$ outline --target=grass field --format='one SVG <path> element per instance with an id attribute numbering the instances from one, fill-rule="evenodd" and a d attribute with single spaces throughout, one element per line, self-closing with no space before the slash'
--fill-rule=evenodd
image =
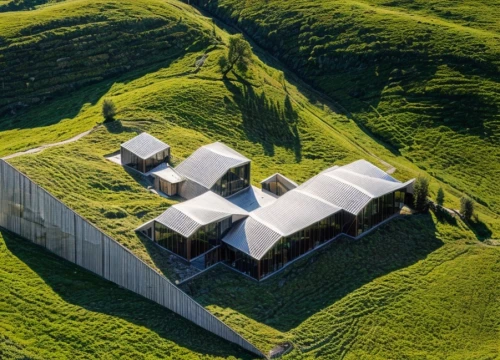
<path id="1" fill-rule="evenodd" d="M 441 181 L 469 194 L 496 213 L 500 213 L 500 192 L 495 188 L 495 179 L 500 178 L 500 60 L 500 3 L 496 0 L 486 2 L 473 0 L 427 2 L 423 1 L 351 0 L 297 0 L 293 1 L 265 0 L 250 1 L 226 0 L 196 0 L 191 2 L 245 31 L 255 42 L 280 59 L 295 72 L 343 106 L 351 118 L 391 146 L 393 151 L 409 159 Z"/>
<path id="2" fill-rule="evenodd" d="M 118 358 L 137 359 L 194 359 L 251 358 L 240 349 L 199 328 L 162 307 L 83 270 L 79 267 L 63 260 L 30 243 L 4 231 L 0 231 L 0 344 L 0 359 L 114 359 Z"/>
<path id="3" fill-rule="evenodd" d="M 441 185 L 446 193 L 445 206 L 457 208 L 464 189 L 476 196 L 479 221 L 471 224 L 473 232 L 462 222 L 432 215 L 407 216 L 397 219 L 357 242 L 341 240 L 307 257 L 260 285 L 220 266 L 184 286 L 200 303 L 266 351 L 281 342 L 290 341 L 297 347 L 287 358 L 420 358 L 493 359 L 498 356 L 499 325 L 498 293 L 500 250 L 481 241 L 500 235 L 500 219 L 495 206 L 497 188 L 493 184 L 498 170 L 495 118 L 491 119 L 493 135 L 479 144 L 467 131 L 430 126 L 423 133 L 409 121 L 407 128 L 416 129 L 414 145 L 389 146 L 365 130 L 372 113 L 356 106 L 365 101 L 346 94 L 346 103 L 324 89 L 337 103 L 316 92 L 257 46 L 249 73 L 232 74 L 223 82 L 217 63 L 229 34 L 188 6 L 176 1 L 109 1 L 99 0 L 87 8 L 87 0 L 72 0 L 25 12 L 11 31 L 12 14 L 0 14 L 0 29 L 10 27 L 3 40 L 25 43 L 34 53 L 49 39 L 58 38 L 61 32 L 75 34 L 82 30 L 73 14 L 90 14 L 84 27 L 96 32 L 95 26 L 108 26 L 113 37 L 132 21 L 157 25 L 124 45 L 123 56 L 132 42 L 141 52 L 137 62 L 152 50 L 156 60 L 117 71 L 67 91 L 51 93 L 50 99 L 0 115 L 0 156 L 68 138 L 98 125 L 93 132 L 77 142 L 8 161 L 172 280 L 177 279 L 170 257 L 132 230 L 158 215 L 177 200 L 166 200 L 150 193 L 140 177 L 103 158 L 118 149 L 120 143 L 145 130 L 171 145 L 175 164 L 202 145 L 220 140 L 252 159 L 252 180 L 253 184 L 278 171 L 300 183 L 326 167 L 364 158 L 384 169 L 395 166 L 394 176 L 403 181 L 423 173 L 431 179 L 431 197 Z M 371 71 L 360 68 L 357 82 L 348 74 L 324 75 L 330 86 L 355 85 L 368 91 L 383 84 L 363 78 Z M 142 322 L 142 330 L 158 334 L 150 345 L 133 340 L 123 345 L 138 353 L 148 353 L 154 347 L 174 346 L 166 334 Z M 432 11 L 418 2 L 390 7 L 378 4 L 382 11 L 415 11 L 422 17 L 448 11 L 450 6 L 440 1 Z M 118 107 L 117 122 L 102 125 L 101 106 L 103 98 L 111 98 Z M 472 152 L 475 159 L 463 163 L 460 159 L 442 170 L 443 148 L 453 154 Z M 196 345 L 171 340 L 179 345 L 168 356 L 203 354 Z M 62 358 L 78 343 L 78 334 L 59 348 L 54 339 L 46 345 Z M 122 326 L 134 326 L 135 321 L 95 309 L 99 316 L 110 316 L 92 323 L 122 321 Z M 161 38 L 175 33 L 182 43 L 175 50 L 163 50 Z M 48 37 L 23 35 L 23 27 L 30 28 L 40 21 Z M 434 73 L 450 87 L 459 78 L 445 68 Z M 412 88 L 430 86 L 397 65 Z M 8 350 L 41 357 L 47 353 L 20 344 Z M 482 36 L 495 30 L 493 18 L 486 17 L 476 30 Z M 481 81 L 481 95 L 495 93 L 495 80 Z M 222 356 L 239 355 L 213 342 L 220 352 L 210 348 L 209 355 Z M 208 53 L 208 61 L 198 72 L 193 65 L 203 53 Z M 441 132 L 442 141 L 434 144 L 418 136 L 433 136 L 435 130 Z M 384 106 L 401 111 L 396 94 L 391 105 L 372 106 L 378 111 Z M 119 66 L 121 57 L 107 59 L 105 68 Z M 104 21 L 97 21 L 107 3 L 113 4 Z M 6 240 L 10 252 L 15 243 L 20 252 L 26 245 Z M 92 301 L 103 303 L 106 295 L 98 291 Z M 68 317 L 57 313 L 52 317 L 63 325 Z M 88 340 L 86 351 L 96 353 L 93 340 Z M 11 333 L 5 343 L 20 343 Z M 271 0 L 269 9 L 281 9 L 278 3 Z M 339 113 L 339 103 L 353 115 Z M 30 331 L 18 321 L 19 333 Z M 85 77 L 87 69 L 70 73 Z M 24 256 L 18 266 L 32 264 Z M 292 10 L 301 1 L 287 2 Z M 340 11 L 351 2 L 338 3 Z M 282 25 L 295 24 L 294 16 Z M 29 90 L 18 95 L 30 99 Z M 68 306 L 76 304 L 61 296 Z M 161 353 L 153 352 L 150 357 L 162 357 Z M 317 9 L 314 1 L 306 9 Z M 465 26 L 457 19 L 454 26 Z M 125 31 L 136 32 L 136 25 Z"/>
<path id="4" fill-rule="evenodd" d="M 496 304 L 500 298 L 500 289 L 495 285 L 499 280 L 500 249 L 477 242 L 472 234 L 460 223 L 441 221 L 430 215 L 417 215 L 396 219 L 359 241 L 342 239 L 303 259 L 274 277 L 260 284 L 246 279 L 226 268 L 219 266 L 184 286 L 186 291 L 225 321 L 265 348 L 278 341 L 290 341 L 297 347 L 287 358 L 323 358 L 327 359 L 392 358 L 468 359 L 481 358 L 494 359 L 500 355 L 498 346 L 500 313 Z"/>

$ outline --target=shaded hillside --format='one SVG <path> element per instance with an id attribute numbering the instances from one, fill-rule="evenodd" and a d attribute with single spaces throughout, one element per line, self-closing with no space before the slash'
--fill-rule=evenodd
<path id="1" fill-rule="evenodd" d="M 37 6 L 52 2 L 59 2 L 65 0 L 0 0 L 0 12 L 17 11 L 29 10 L 33 9 Z"/>
<path id="2" fill-rule="evenodd" d="M 0 306 L 2 315 L 0 319 L 0 359 L 111 359 L 115 358 L 134 359 L 170 358 L 181 359 L 221 359 L 233 356 L 240 358 L 252 358 L 240 349 L 201 329 L 181 317 L 158 305 L 102 279 L 10 233 L 0 230 Z"/>
<path id="3" fill-rule="evenodd" d="M 395 151 L 407 157 L 439 179 L 469 193 L 496 212 L 500 213 L 500 192 L 495 185 L 495 179 L 500 178 L 500 35 L 499 31 L 500 5 L 497 0 L 487 5 L 478 1 L 426 3 L 421 2 L 369 0 L 363 1 L 302 1 L 257 0 L 253 1 L 223 0 L 196 0 L 192 2 L 245 31 L 260 45 L 284 62 L 302 77 L 342 105 L 353 119 L 389 144 Z"/>
<path id="4" fill-rule="evenodd" d="M 27 107 L 53 100 L 58 96 L 83 88 L 87 85 L 114 78 L 127 72 L 133 71 L 166 61 L 206 46 L 210 40 L 210 31 L 186 16 L 181 8 L 155 0 L 98 1 L 77 0 L 44 7 L 28 12 L 6 13 L 0 14 L 0 84 L 2 91 L 0 97 L 0 117 L 19 111 Z"/>
<path id="5" fill-rule="evenodd" d="M 296 347 L 285 359 L 474 359 L 478 358 L 495 359 L 500 355 L 498 345 L 498 325 L 500 310 L 496 305 L 500 296 L 500 289 L 495 285 L 500 279 L 500 248 L 489 247 L 474 241 L 461 222 L 439 220 L 428 214 L 402 217 L 391 221 L 360 240 L 339 239 L 325 248 L 311 254 L 262 283 L 257 283 L 225 268 L 216 267 L 182 287 L 211 311 L 233 327 L 238 328 L 255 343 L 268 342 L 281 336 L 293 343 Z"/>

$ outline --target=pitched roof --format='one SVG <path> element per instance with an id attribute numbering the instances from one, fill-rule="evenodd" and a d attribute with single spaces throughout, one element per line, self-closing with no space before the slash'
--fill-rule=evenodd
<path id="1" fill-rule="evenodd" d="M 249 216 L 247 212 L 218 195 L 210 191 L 193 199 L 174 205 L 169 208 L 155 219 L 158 222 L 186 237 L 190 236 L 203 226 L 223 219 L 232 215 Z"/>
<path id="2" fill-rule="evenodd" d="M 222 143 L 217 142 L 203 146 L 197 150 L 180 164 L 175 169 L 179 174 L 209 189 L 228 171 L 232 168 L 249 163 L 250 160 Z"/>
<path id="3" fill-rule="evenodd" d="M 265 206 L 267 206 L 276 201 L 277 197 L 273 194 L 268 193 L 261 190 L 253 186 L 251 186 L 246 189 L 239 192 L 227 198 L 227 200 L 239 207 L 249 212 Z"/>
<path id="4" fill-rule="evenodd" d="M 149 134 L 144 132 L 139 135 L 133 138 L 122 144 L 121 143 L 121 147 L 124 148 L 142 159 L 146 159 L 162 151 L 170 148 L 170 146 L 166 144 Z"/>
<path id="5" fill-rule="evenodd" d="M 224 242 L 244 252 L 256 259 L 261 259 L 270 248 L 283 236 L 288 236 L 317 222 L 343 209 L 356 215 L 367 205 L 370 200 L 406 187 L 412 183 L 414 179 L 404 183 L 400 182 L 368 162 L 361 160 L 342 167 L 335 166 L 322 172 L 298 187 L 286 193 L 271 204 L 251 212 L 249 217 L 237 224 L 224 238 Z"/>
<path id="6" fill-rule="evenodd" d="M 224 237 L 223 241 L 228 244 L 244 252 L 259 260 L 274 244 L 280 238 L 284 236 L 288 236 L 317 222 L 337 212 L 341 211 L 341 208 L 328 203 L 317 197 L 302 192 L 297 190 L 291 190 L 283 195 L 270 205 L 260 208 L 250 213 L 250 217 L 244 220 Z M 251 251 L 250 253 L 245 250 Z"/>
<path id="7" fill-rule="evenodd" d="M 179 183 L 183 181 L 184 181 L 184 179 L 181 175 L 176 172 L 174 168 L 170 167 L 167 163 L 162 163 L 151 171 L 150 173 L 151 175 L 162 179 L 167 181 L 172 184 Z"/>
<path id="8" fill-rule="evenodd" d="M 403 184 L 389 175 L 364 160 L 360 160 L 342 167 L 335 167 L 322 172 L 316 176 L 307 181 L 298 188 L 304 192 L 319 197 L 332 204 L 338 206 L 351 213 L 357 215 L 368 203 L 371 199 L 379 197 L 405 187 L 413 181 L 413 180 Z"/>

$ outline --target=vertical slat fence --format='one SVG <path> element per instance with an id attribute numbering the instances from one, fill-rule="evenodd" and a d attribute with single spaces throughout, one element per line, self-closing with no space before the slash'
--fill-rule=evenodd
<path id="1" fill-rule="evenodd" d="M 134 255 L 130 251 L 98 229 L 5 161 L 0 159 L 0 226 L 21 236 L 67 260 L 76 264 L 108 280 L 155 302 L 165 307 L 205 329 L 261 357 L 266 356 L 248 341 L 205 309 L 166 278 Z"/>

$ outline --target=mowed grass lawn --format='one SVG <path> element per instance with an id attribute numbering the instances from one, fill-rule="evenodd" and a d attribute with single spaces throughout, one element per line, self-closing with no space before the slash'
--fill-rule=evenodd
<path id="1" fill-rule="evenodd" d="M 239 348 L 199 328 L 188 321 L 158 305 L 98 277 L 8 232 L 1 230 L 0 238 L 0 359 L 7 359 L 154 359 L 194 359 L 253 358 Z"/>

